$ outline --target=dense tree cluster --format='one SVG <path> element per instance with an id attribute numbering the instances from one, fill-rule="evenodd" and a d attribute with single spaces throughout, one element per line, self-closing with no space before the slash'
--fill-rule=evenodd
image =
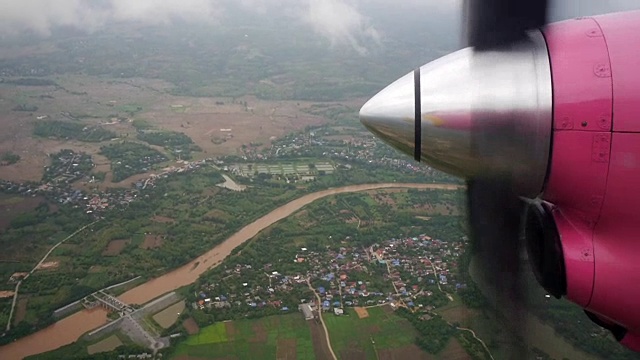
<path id="1" fill-rule="evenodd" d="M 158 151 L 146 145 L 140 143 L 124 141 L 126 142 L 111 144 L 101 147 L 100 153 L 106 156 L 111 162 L 111 168 L 113 175 L 113 182 L 119 182 L 133 175 L 149 171 L 153 165 L 169 160 L 166 156 Z"/>
<path id="2" fill-rule="evenodd" d="M 420 314 L 413 313 L 404 308 L 400 308 L 395 312 L 399 315 L 409 320 L 419 334 L 416 338 L 416 344 L 422 349 L 432 354 L 436 354 L 443 350 L 446 346 L 451 337 L 455 334 L 456 330 L 439 316 L 435 316 L 429 320 L 422 320 L 419 318 Z"/>
<path id="3" fill-rule="evenodd" d="M 76 140 L 88 142 L 100 142 L 112 139 L 117 137 L 116 133 L 110 130 L 105 129 L 99 126 L 91 126 L 80 123 L 66 121 L 52 120 L 40 121 L 35 122 L 34 127 L 33 134 L 42 137 L 50 137 L 63 140 Z"/>
<path id="4" fill-rule="evenodd" d="M 5 151 L 7 152 L 0 153 L 0 166 L 5 165 L 11 165 L 16 163 L 20 160 L 20 156 L 10 151 Z"/>
<path id="5" fill-rule="evenodd" d="M 183 133 L 170 131 L 138 131 L 137 136 L 138 139 L 146 142 L 152 145 L 162 146 L 176 156 L 184 160 L 187 160 L 191 158 L 191 152 L 196 151 L 201 151 L 201 148 L 194 144 L 191 138 Z"/>

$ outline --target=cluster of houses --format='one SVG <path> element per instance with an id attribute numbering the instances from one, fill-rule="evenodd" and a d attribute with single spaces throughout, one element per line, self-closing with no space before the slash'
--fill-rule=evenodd
<path id="1" fill-rule="evenodd" d="M 45 167 L 45 172 L 43 177 L 46 182 L 53 184 L 63 183 L 68 184 L 88 176 L 88 174 L 95 166 L 90 155 L 83 152 L 78 152 L 68 149 L 63 149 L 59 153 L 49 155 L 52 158 L 51 165 Z"/>
<path id="2" fill-rule="evenodd" d="M 27 196 L 33 196 L 42 195 L 60 204 L 68 204 L 85 208 L 87 214 L 97 215 L 104 210 L 125 206 L 139 198 L 140 191 L 155 186 L 156 180 L 166 178 L 173 174 L 189 172 L 201 168 L 205 163 L 217 161 L 211 158 L 197 161 L 179 161 L 176 165 L 167 167 L 157 174 L 152 174 L 148 177 L 134 182 L 132 188 L 118 191 L 106 191 L 89 194 L 82 190 L 71 188 L 71 182 L 82 178 L 87 178 L 87 174 L 79 174 L 73 169 L 77 168 L 75 160 L 88 159 L 77 152 L 62 153 L 63 159 L 55 164 L 61 164 L 54 169 L 47 169 L 51 174 L 51 181 L 36 183 L 31 182 L 17 183 L 5 180 L 0 180 L 0 192 L 12 193 Z"/>
<path id="3" fill-rule="evenodd" d="M 349 246 L 349 238 L 341 242 L 339 247 L 330 247 L 322 251 L 311 251 L 303 247 L 293 255 L 282 255 L 306 270 L 284 274 L 274 270 L 275 265 L 288 259 L 271 259 L 265 264 L 238 264 L 223 271 L 222 276 L 213 283 L 205 284 L 194 296 L 192 307 L 196 310 L 221 310 L 234 308 L 249 313 L 254 309 L 273 308 L 285 311 L 296 309 L 303 311 L 301 304 L 309 304 L 308 312 L 320 310 L 341 315 L 345 307 L 362 307 L 389 304 L 394 308 L 398 307 L 434 309 L 433 294 L 439 291 L 451 300 L 450 294 L 467 286 L 456 280 L 457 257 L 464 251 L 465 241 L 461 240 L 450 242 L 432 238 L 426 235 L 386 240 L 368 247 Z M 313 288 L 302 297 L 291 297 L 292 293 L 300 294 L 309 287 Z M 321 302 L 316 301 L 316 293 Z"/>

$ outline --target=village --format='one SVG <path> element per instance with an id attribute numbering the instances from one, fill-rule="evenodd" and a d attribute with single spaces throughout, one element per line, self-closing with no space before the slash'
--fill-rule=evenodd
<path id="1" fill-rule="evenodd" d="M 288 261 L 297 265 L 301 270 L 297 272 L 280 272 L 275 264 L 282 259 L 273 259 L 259 267 L 255 264 L 238 264 L 223 271 L 222 278 L 204 285 L 193 294 L 192 307 L 195 311 L 215 312 L 220 315 L 232 313 L 250 316 L 252 312 L 270 309 L 267 313 L 301 310 L 306 319 L 314 318 L 310 315 L 315 309 L 341 316 L 347 307 L 368 307 L 388 304 L 395 309 L 401 307 L 426 313 L 453 300 L 451 294 L 467 286 L 457 281 L 457 259 L 464 252 L 465 240 L 445 241 L 423 235 L 398 239 L 392 238 L 365 248 L 348 246 L 349 237 L 338 247 L 329 247 L 324 251 L 315 251 L 302 247 Z"/>
<path id="2" fill-rule="evenodd" d="M 200 168 L 207 163 L 214 163 L 214 159 L 209 158 L 197 161 L 179 161 L 174 165 L 163 168 L 159 173 L 150 175 L 133 183 L 131 188 L 113 191 L 94 192 L 90 194 L 85 191 L 71 188 L 71 182 L 87 177 L 88 175 L 79 174 L 74 163 L 69 164 L 69 159 L 60 162 L 65 165 L 49 170 L 52 180 L 44 183 L 16 183 L 0 179 L 0 192 L 30 196 L 43 195 L 57 203 L 85 208 L 87 214 L 97 215 L 106 210 L 125 206 L 139 197 L 141 190 L 153 187 L 157 179 L 164 179 L 173 174 L 189 172 Z"/>

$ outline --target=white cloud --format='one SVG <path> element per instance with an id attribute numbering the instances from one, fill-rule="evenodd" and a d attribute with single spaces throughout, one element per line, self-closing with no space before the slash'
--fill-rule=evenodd
<path id="1" fill-rule="evenodd" d="M 135 21 L 154 24 L 163 23 L 168 23 L 175 19 L 198 21 L 210 21 L 220 12 L 212 0 L 104 0 L 100 1 L 74 0 L 0 0 L 0 33 L 18 34 L 28 30 L 47 37 L 55 27 L 68 26 L 89 31 L 96 30 L 108 22 L 119 21 Z"/>
<path id="2" fill-rule="evenodd" d="M 366 42 L 380 43 L 380 35 L 377 29 L 369 23 L 368 19 L 360 13 L 354 5 L 342 0 L 308 0 L 308 6 L 304 15 L 303 13 L 303 20 L 310 24 L 317 33 L 326 37 L 331 41 L 333 45 L 340 44 L 347 44 L 363 55 L 367 54 Z"/>
<path id="3" fill-rule="evenodd" d="M 398 0 L 393 2 L 386 0 L 0 0 L 0 34 L 19 34 L 29 30 L 47 37 L 55 27 L 70 26 L 90 32 L 99 29 L 109 22 L 127 21 L 149 24 L 168 24 L 176 20 L 184 20 L 188 22 L 213 22 L 224 16 L 225 8 L 232 6 L 270 18 L 281 17 L 306 24 L 318 34 L 326 38 L 335 46 L 348 46 L 363 54 L 378 44 L 383 35 L 369 17 L 375 15 L 379 19 L 385 15 L 385 9 L 389 9 L 390 16 L 400 17 L 406 12 L 411 15 L 424 14 L 424 21 L 430 23 L 461 13 L 462 0 Z M 551 19 L 556 20 L 569 17 L 640 8 L 638 0 L 551 0 Z M 386 20 L 402 22 L 403 18 L 391 19 Z"/>

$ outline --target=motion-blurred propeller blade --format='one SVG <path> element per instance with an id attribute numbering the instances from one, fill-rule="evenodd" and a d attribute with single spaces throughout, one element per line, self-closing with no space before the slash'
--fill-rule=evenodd
<path id="1" fill-rule="evenodd" d="M 540 27 L 545 24 L 547 17 L 548 0 L 465 0 L 463 15 L 466 22 L 466 29 L 465 33 L 468 46 L 472 46 L 480 50 L 507 45 L 525 38 L 527 30 Z"/>
<path id="2" fill-rule="evenodd" d="M 508 325 L 511 334 L 516 336 L 513 342 L 517 343 L 526 330 L 526 288 L 523 282 L 522 272 L 523 268 L 520 256 L 522 248 L 520 235 L 521 231 L 520 222 L 526 204 L 511 190 L 512 187 L 508 180 L 488 179 L 474 179 L 467 182 L 467 190 L 469 223 L 474 256 L 476 276 L 480 283 L 484 294 L 499 315 L 508 319 Z M 513 358 L 524 358 L 525 350 L 515 347 L 512 351 Z"/>

